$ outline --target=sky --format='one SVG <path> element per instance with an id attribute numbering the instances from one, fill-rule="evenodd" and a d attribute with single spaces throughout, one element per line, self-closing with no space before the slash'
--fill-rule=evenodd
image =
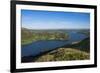
<path id="1" fill-rule="evenodd" d="M 60 12 L 56 11 L 58 12 L 54 11 L 47 11 L 33 10 L 21 10 L 21 26 L 25 28 L 32 29 L 89 29 L 90 27 L 90 13 L 86 13 L 82 12 L 81 13 L 77 12 L 62 12 L 58 11 Z"/>

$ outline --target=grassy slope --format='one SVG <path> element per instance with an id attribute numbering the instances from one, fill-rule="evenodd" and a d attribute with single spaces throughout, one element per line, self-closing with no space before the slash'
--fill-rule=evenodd
<path id="1" fill-rule="evenodd" d="M 64 61 L 73 60 L 84 60 L 89 59 L 89 54 L 85 52 L 75 49 L 71 48 L 60 48 L 56 50 L 48 53 L 44 55 L 43 55 L 40 57 L 34 60 L 37 62 L 41 62 L 52 61 L 62 61 L 66 60 Z"/>
<path id="2" fill-rule="evenodd" d="M 89 38 L 86 38 L 86 39 L 76 44 L 71 45 L 69 46 L 65 46 L 62 48 L 57 49 L 48 53 L 41 56 L 35 59 L 35 62 L 39 62 L 52 61 L 61 61 L 68 60 L 66 61 L 71 60 L 86 60 L 90 58 L 89 49 Z"/>
<path id="3" fill-rule="evenodd" d="M 30 30 L 29 30 L 25 28 L 22 28 L 21 31 L 21 44 L 27 44 L 32 42 L 33 36 L 32 38 L 33 34 Z"/>
<path id="4" fill-rule="evenodd" d="M 88 54 L 90 51 L 90 38 L 89 37 L 83 40 L 78 43 L 77 43 L 70 45 L 66 45 L 63 47 L 67 48 L 65 47 L 73 48 L 83 51 L 87 52 Z"/>

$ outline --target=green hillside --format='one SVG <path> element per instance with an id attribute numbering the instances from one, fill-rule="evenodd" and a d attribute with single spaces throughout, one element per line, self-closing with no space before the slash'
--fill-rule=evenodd
<path id="1" fill-rule="evenodd" d="M 21 31 L 21 44 L 27 44 L 32 42 L 33 40 L 33 33 L 29 30 L 25 28 L 22 28 Z"/>
<path id="2" fill-rule="evenodd" d="M 60 48 L 56 50 L 50 52 L 35 59 L 35 62 L 41 62 L 54 61 L 65 61 L 78 60 L 85 60 L 89 59 L 90 56 L 89 53 L 84 52 L 73 48 Z M 33 60 L 34 62 L 34 59 Z"/>
<path id="3" fill-rule="evenodd" d="M 68 40 L 69 37 L 67 33 L 64 33 L 64 32 L 50 32 L 50 31 L 47 32 L 47 31 L 42 31 L 42 30 L 41 31 L 39 30 L 39 31 L 38 30 L 35 30 L 35 31 L 38 31 L 38 32 L 34 32 L 34 30 L 29 30 L 30 29 L 22 28 L 22 30 L 21 30 L 21 42 L 23 46 L 23 44 L 27 44 L 32 42 L 35 42 L 35 41 L 40 41 L 40 40 Z M 40 32 L 39 32 L 40 31 Z M 42 31 L 42 32 L 41 31 Z"/>

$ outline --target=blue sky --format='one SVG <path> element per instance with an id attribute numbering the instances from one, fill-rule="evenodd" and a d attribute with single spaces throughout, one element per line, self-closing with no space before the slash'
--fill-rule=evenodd
<path id="1" fill-rule="evenodd" d="M 32 10 L 21 10 L 21 21 L 22 27 L 32 29 L 84 29 L 82 28 L 86 29 L 90 28 L 90 13 L 84 13 L 80 12 L 82 13 L 76 12 L 60 12 L 56 11 L 58 12 L 54 11 L 46 11 Z"/>

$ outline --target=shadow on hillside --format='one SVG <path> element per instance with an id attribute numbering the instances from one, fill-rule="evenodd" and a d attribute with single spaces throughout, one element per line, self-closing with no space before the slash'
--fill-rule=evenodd
<path id="1" fill-rule="evenodd" d="M 89 37 L 83 40 L 78 43 L 69 45 L 65 45 L 61 48 L 72 48 L 76 49 L 87 52 L 89 53 L 90 51 L 90 38 Z"/>

